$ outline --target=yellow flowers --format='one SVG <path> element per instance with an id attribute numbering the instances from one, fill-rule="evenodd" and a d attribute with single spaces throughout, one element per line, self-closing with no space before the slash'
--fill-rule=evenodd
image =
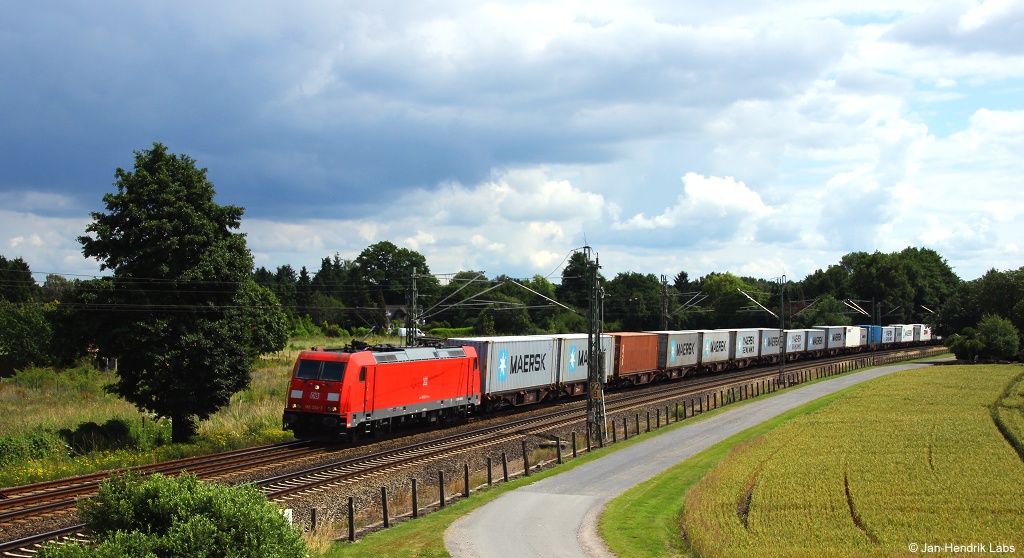
<path id="1" fill-rule="evenodd" d="M 998 409 L 1013 439 L 1024 440 L 1024 415 L 1012 405 L 1023 400 L 1024 379 L 1018 366 L 943 366 L 905 372 L 861 386 L 820 410 L 787 422 L 754 443 L 738 448 L 718 465 L 687 494 L 684 524 L 690 543 L 705 556 L 903 555 L 973 544 L 1014 546 L 1018 552 L 1024 548 L 1024 462 L 993 422 L 995 401 L 1011 401 Z"/>

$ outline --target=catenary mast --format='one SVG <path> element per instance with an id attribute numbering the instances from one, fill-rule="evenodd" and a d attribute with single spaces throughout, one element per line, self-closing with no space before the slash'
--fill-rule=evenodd
<path id="1" fill-rule="evenodd" d="M 591 250 L 589 246 L 584 248 L 588 264 L 589 299 L 588 324 L 588 412 L 587 417 L 589 430 L 603 446 L 607 432 L 605 411 L 604 388 L 604 356 L 601 346 L 601 336 L 603 328 L 603 289 L 598 282 L 598 270 L 600 266 L 596 257 L 591 261 Z"/>

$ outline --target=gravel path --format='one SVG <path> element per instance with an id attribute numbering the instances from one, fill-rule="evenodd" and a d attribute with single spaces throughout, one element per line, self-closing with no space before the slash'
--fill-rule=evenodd
<path id="1" fill-rule="evenodd" d="M 444 534 L 445 545 L 453 558 L 494 558 L 613 557 L 597 532 L 597 521 L 606 503 L 623 492 L 724 439 L 772 418 L 788 410 L 850 386 L 898 371 L 925 366 L 921 364 L 901 364 L 848 374 L 815 384 L 788 390 L 775 396 L 723 412 L 715 417 L 678 428 L 571 470 L 508 493 L 458 520 Z"/>

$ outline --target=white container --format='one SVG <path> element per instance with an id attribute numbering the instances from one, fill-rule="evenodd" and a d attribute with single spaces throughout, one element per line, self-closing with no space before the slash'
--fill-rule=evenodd
<path id="1" fill-rule="evenodd" d="M 580 334 L 558 334 L 537 336 L 553 338 L 556 343 L 556 377 L 559 383 L 572 383 L 589 380 L 588 338 L 588 334 L 582 333 Z M 612 368 L 614 361 L 614 343 L 612 337 L 607 335 L 601 335 L 600 346 L 604 353 L 602 383 L 606 381 L 607 375 L 612 373 Z"/>
<path id="2" fill-rule="evenodd" d="M 784 330 L 785 342 L 785 351 L 787 355 L 792 354 L 801 353 L 807 350 L 807 335 L 806 330 L 800 329 L 795 330 Z"/>
<path id="3" fill-rule="evenodd" d="M 931 341 L 932 335 L 930 326 L 922 324 L 914 324 L 914 341 L 921 342 Z"/>
<path id="4" fill-rule="evenodd" d="M 902 332 L 902 343 L 912 343 L 915 339 L 915 325 L 904 325 Z"/>
<path id="5" fill-rule="evenodd" d="M 882 344 L 891 344 L 896 342 L 896 329 L 892 326 L 882 326 Z"/>
<path id="6" fill-rule="evenodd" d="M 534 336 L 498 336 L 496 337 L 464 338 L 454 338 L 446 340 L 446 346 L 473 346 L 477 351 L 484 376 L 483 386 L 486 394 L 497 394 L 557 385 L 557 356 L 554 338 Z"/>
<path id="7" fill-rule="evenodd" d="M 826 347 L 826 332 L 819 329 L 806 329 L 807 337 L 806 351 L 823 351 Z"/>
<path id="8" fill-rule="evenodd" d="M 702 338 L 702 344 L 701 363 L 705 365 L 729 360 L 732 349 L 730 345 L 730 332 L 725 330 L 701 330 Z"/>
<path id="9" fill-rule="evenodd" d="M 779 355 L 781 351 L 782 341 L 781 329 L 761 328 L 760 333 L 761 342 L 760 343 L 760 356 L 765 357 Z"/>
<path id="10" fill-rule="evenodd" d="M 761 333 L 759 329 L 729 329 L 730 341 L 731 350 L 730 357 L 735 360 L 741 360 L 757 358 L 760 353 L 760 339 Z"/>
<path id="11" fill-rule="evenodd" d="M 831 350 L 835 349 L 852 348 L 860 346 L 861 334 L 861 328 L 856 326 L 815 326 L 815 329 L 820 329 L 826 331 L 826 347 Z"/>
<path id="12" fill-rule="evenodd" d="M 694 330 L 681 330 L 679 331 L 649 331 L 658 335 L 658 368 L 668 370 L 695 366 L 700 363 L 701 347 L 701 332 Z"/>

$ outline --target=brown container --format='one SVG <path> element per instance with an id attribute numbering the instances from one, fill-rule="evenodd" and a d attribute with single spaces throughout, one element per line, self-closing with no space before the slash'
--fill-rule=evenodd
<path id="1" fill-rule="evenodd" d="M 619 378 L 656 371 L 658 362 L 658 335 L 651 333 L 620 332 L 618 333 L 608 333 L 615 339 L 615 361 L 613 365 L 614 377 Z"/>

